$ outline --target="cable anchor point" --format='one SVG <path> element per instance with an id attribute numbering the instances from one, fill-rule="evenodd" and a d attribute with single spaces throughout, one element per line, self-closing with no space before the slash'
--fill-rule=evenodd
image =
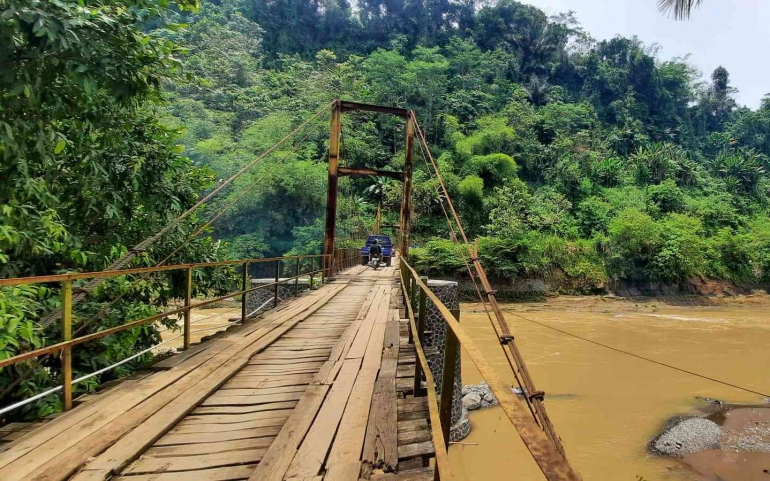
<path id="1" fill-rule="evenodd" d="M 545 393 L 544 391 L 536 391 L 528 396 L 529 401 L 531 402 L 536 399 L 540 401 L 544 401 Z"/>

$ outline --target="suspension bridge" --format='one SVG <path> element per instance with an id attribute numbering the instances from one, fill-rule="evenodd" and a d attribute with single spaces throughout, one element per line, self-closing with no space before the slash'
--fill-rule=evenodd
<path id="1" fill-rule="evenodd" d="M 36 285 L 59 286 L 62 307 L 43 320 L 62 323 L 61 342 L 0 360 L 1 368 L 49 356 L 61 359 L 62 385 L 1 410 L 3 414 L 43 396 L 62 395 L 64 413 L 43 422 L 0 430 L 0 480 L 34 480 L 120 481 L 242 480 L 452 480 L 447 454 L 454 390 L 439 387 L 454 385 L 456 351 L 460 345 L 494 392 L 506 414 L 547 480 L 579 480 L 545 409 L 544 393 L 537 389 L 499 307 L 475 248 L 469 243 L 413 110 L 334 100 L 206 196 L 198 204 L 104 271 L 0 280 L 0 286 Z M 129 268 L 132 259 L 318 116 L 331 110 L 326 221 L 322 255 L 164 265 L 171 255 L 154 267 Z M 459 323 L 459 312 L 448 310 L 408 261 L 414 140 L 436 185 L 436 194 L 454 239 L 524 397 L 515 396 Z M 399 250 L 392 266 L 376 270 L 361 265 L 357 249 L 336 249 L 339 178 L 371 175 L 392 178 L 403 184 L 398 235 Z M 97 394 L 73 399 L 73 385 L 105 370 L 73 379 L 72 352 L 84 343 L 99 342 L 107 336 L 176 316 L 182 317 L 182 351 Z M 155 276 L 174 272 L 184 274 L 186 295 L 172 310 L 85 335 L 73 335 L 73 308 L 96 286 L 114 276 Z M 341 115 L 356 110 L 396 116 L 405 122 L 405 163 L 402 171 L 340 166 Z M 241 289 L 213 299 L 197 300 L 192 295 L 196 272 L 219 267 L 241 270 Z M 225 320 L 220 333 L 209 340 L 192 343 L 195 326 L 193 311 L 216 303 L 236 301 L 239 315 Z M 441 375 L 434 377 L 427 359 L 436 354 L 424 348 L 427 304 L 436 308 L 446 326 Z M 272 266 L 273 281 L 253 285 L 251 271 Z M 248 297 L 261 290 L 272 295 L 252 312 Z M 243 194 L 210 216 L 193 238 L 242 198 Z M 300 281 L 308 287 L 300 293 Z"/>

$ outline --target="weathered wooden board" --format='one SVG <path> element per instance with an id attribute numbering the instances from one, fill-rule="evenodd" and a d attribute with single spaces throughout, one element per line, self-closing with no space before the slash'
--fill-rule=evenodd
<path id="1" fill-rule="evenodd" d="M 329 467 L 323 477 L 324 481 L 358 481 L 361 467 L 361 461 L 355 461 L 344 464 L 336 464 Z"/>
<path id="2" fill-rule="evenodd" d="M 279 418 L 287 418 L 291 413 L 291 409 L 283 409 L 279 410 L 274 410 L 258 412 L 246 414 L 219 414 L 197 415 L 188 415 L 180 425 L 205 424 L 235 424 L 247 422 L 260 419 Z"/>
<path id="3" fill-rule="evenodd" d="M 344 411 L 360 368 L 361 359 L 348 359 L 343 366 L 316 418 L 296 454 L 286 474 L 287 477 L 311 476 L 318 475 L 325 459 Z"/>
<path id="4" fill-rule="evenodd" d="M 203 401 L 202 406 L 228 406 L 251 405 L 289 401 L 298 401 L 302 396 L 303 392 L 294 392 L 262 395 L 238 396 L 232 396 L 226 395 L 227 391 L 223 391 L 215 394 Z"/>
<path id="5" fill-rule="evenodd" d="M 306 392 L 274 441 L 263 457 L 260 463 L 248 479 L 251 481 L 282 481 L 296 453 L 298 448 L 320 408 L 329 389 L 327 385 L 311 385 Z"/>
<path id="6" fill-rule="evenodd" d="M 159 472 L 189 471 L 217 467 L 223 467 L 238 464 L 247 464 L 259 462 L 266 450 L 263 448 L 258 448 L 192 456 L 164 457 L 143 457 L 133 463 L 124 470 L 123 474 L 145 474 Z"/>
<path id="7" fill-rule="evenodd" d="M 420 456 L 430 456 L 434 454 L 434 447 L 432 441 L 426 441 L 417 443 L 398 446 L 398 459 L 407 459 Z"/>
<path id="8" fill-rule="evenodd" d="M 227 481 L 237 479 L 244 479 L 248 477 L 254 469 L 254 465 L 244 465 L 242 466 L 234 466 L 199 470 L 195 472 L 195 478 L 191 477 L 189 472 L 173 473 L 157 473 L 144 475 L 122 476 L 116 478 L 112 478 L 113 481 L 192 481 L 193 479 L 203 481 Z"/>
<path id="9" fill-rule="evenodd" d="M 254 448 L 268 448 L 274 439 L 273 437 L 263 437 L 261 438 L 251 438 L 214 442 L 165 446 L 155 446 L 146 451 L 144 456 L 162 457 L 167 456 L 185 456 L 200 455 Z"/>
<path id="10" fill-rule="evenodd" d="M 0 470 L 0 477 L 9 480 L 19 479 L 34 469 L 38 480 L 60 480 L 70 475 L 90 457 L 94 456 L 111 443 L 115 443 L 107 452 L 95 458 L 94 465 L 106 473 L 133 459 L 210 392 L 223 383 L 243 365 L 253 353 L 265 348 L 284 332 L 322 306 L 345 286 L 333 286 L 324 294 L 307 298 L 296 307 L 284 311 L 246 336 L 229 342 L 221 352 L 204 361 L 213 347 L 175 368 L 148 378 L 152 382 L 153 378 L 166 380 L 160 393 L 149 398 L 147 393 L 143 393 L 142 405 L 107 425 L 103 423 L 82 423 L 75 426 L 80 436 L 70 432 L 60 433 L 66 437 L 50 446 L 39 445 L 36 453 L 31 453 L 18 460 L 23 466 L 8 466 L 7 474 Z M 113 410 L 111 406 L 98 412 L 96 416 L 109 417 L 106 412 L 122 414 L 124 409 Z M 184 376 L 177 382 L 169 382 L 164 378 L 184 370 Z M 181 368 L 198 360 L 203 362 L 193 370 Z"/>
<path id="11" fill-rule="evenodd" d="M 210 433 L 178 434 L 167 434 L 156 442 L 154 446 L 165 446 L 181 444 L 188 444 L 209 443 L 223 441 L 253 438 L 276 436 L 282 428 L 278 426 L 264 427 L 226 432 Z"/>
<path id="12" fill-rule="evenodd" d="M 296 401 L 272 403 L 250 406 L 216 406 L 206 407 L 202 406 L 195 409 L 191 414 L 194 415 L 206 415 L 215 414 L 219 415 L 230 414 L 245 414 L 287 409 L 293 409 L 297 403 Z"/>
<path id="13" fill-rule="evenodd" d="M 237 423 L 213 424 L 194 424 L 180 423 L 168 433 L 171 434 L 181 434 L 204 433 L 227 432 L 248 429 L 276 426 L 282 427 L 289 415 L 285 414 L 284 416 Z"/>
<path id="14" fill-rule="evenodd" d="M 344 465 L 354 462 L 360 467 L 360 459 L 366 432 L 367 421 L 373 393 L 374 385 L 378 370 L 377 368 L 363 368 L 358 374 L 333 443 L 326 465 L 328 467 L 336 465 Z"/>

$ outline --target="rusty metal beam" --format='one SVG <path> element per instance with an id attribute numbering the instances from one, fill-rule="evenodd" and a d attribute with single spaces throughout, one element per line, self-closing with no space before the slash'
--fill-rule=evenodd
<path id="1" fill-rule="evenodd" d="M 396 107 L 390 107 L 375 105 L 346 101 L 340 101 L 341 110 L 342 112 L 353 111 L 368 111 L 388 114 L 398 116 L 405 118 L 409 116 L 409 110 L 407 109 Z"/>
<path id="2" fill-rule="evenodd" d="M 335 101 L 332 107 L 330 132 L 328 174 L 328 183 L 326 212 L 325 235 L 323 247 L 323 254 L 329 255 L 333 256 L 334 252 L 338 187 L 338 166 L 340 146 L 341 128 L 341 101 Z M 326 261 L 330 263 L 324 267 L 331 267 L 331 261 Z"/>
<path id="3" fill-rule="evenodd" d="M 311 254 L 309 255 L 288 256 L 265 258 L 255 258 L 224 261 L 169 265 L 167 266 L 151 267 L 87 272 L 14 278 L 0 279 L 0 286 L 9 286 L 68 281 L 95 278 L 104 278 L 125 275 L 134 275 L 185 269 L 192 268 L 231 266 L 246 262 L 253 263 L 259 263 L 272 262 L 279 258 L 282 260 L 297 259 L 301 259 L 319 256 L 319 254 Z"/>
<path id="4" fill-rule="evenodd" d="M 400 245 L 400 254 L 404 259 L 408 259 L 409 237 L 411 210 L 411 192 L 412 184 L 413 162 L 414 124 L 413 116 L 407 116 L 406 126 L 405 159 L 403 187 L 403 191 L 400 216 L 400 230 L 401 234 Z"/>
<path id="5" fill-rule="evenodd" d="M 404 176 L 403 172 L 382 170 L 378 169 L 362 168 L 341 167 L 338 168 L 338 176 L 380 176 L 392 178 L 396 180 L 403 181 Z"/>

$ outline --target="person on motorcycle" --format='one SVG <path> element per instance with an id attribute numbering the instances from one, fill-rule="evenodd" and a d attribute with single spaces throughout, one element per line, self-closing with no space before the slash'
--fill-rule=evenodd
<path id="1" fill-rule="evenodd" d="M 380 261 L 382 254 L 382 249 L 379 244 L 378 240 L 375 240 L 373 245 L 369 249 L 370 258 L 375 268 L 379 266 Z"/>

